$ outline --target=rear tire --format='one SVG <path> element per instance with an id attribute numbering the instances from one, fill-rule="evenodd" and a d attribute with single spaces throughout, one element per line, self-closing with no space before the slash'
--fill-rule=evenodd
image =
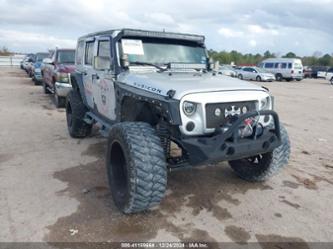
<path id="1" fill-rule="evenodd" d="M 281 136 L 282 144 L 271 152 L 256 156 L 239 160 L 229 161 L 230 166 L 239 177 L 245 180 L 254 182 L 255 181 L 264 181 L 266 180 L 275 174 L 283 167 L 288 164 L 289 159 L 290 155 L 290 143 L 287 131 L 281 124 Z"/>
<path id="2" fill-rule="evenodd" d="M 276 77 L 276 81 L 280 81 L 281 83 L 282 79 L 283 79 L 281 74 L 276 74 L 275 77 Z"/>
<path id="3" fill-rule="evenodd" d="M 330 80 L 330 82 L 333 86 L 333 76 Z"/>
<path id="4" fill-rule="evenodd" d="M 73 90 L 68 94 L 68 95 L 66 103 L 66 111 L 67 125 L 70 136 L 74 138 L 82 138 L 86 137 L 90 134 L 91 134 L 92 125 L 85 122 L 84 119 L 86 112 L 88 111 L 82 100 L 80 95 L 77 91 Z"/>
<path id="5" fill-rule="evenodd" d="M 243 80 L 243 78 L 242 74 L 239 74 L 238 77 L 240 80 Z"/>
<path id="6" fill-rule="evenodd" d="M 167 183 L 167 168 L 164 151 L 161 145 L 160 138 L 156 135 L 156 131 L 147 123 L 139 122 L 123 122 L 113 126 L 109 134 L 106 164 L 109 182 L 114 202 L 117 207 L 123 212 L 127 214 L 141 212 L 159 204 L 165 194 Z"/>

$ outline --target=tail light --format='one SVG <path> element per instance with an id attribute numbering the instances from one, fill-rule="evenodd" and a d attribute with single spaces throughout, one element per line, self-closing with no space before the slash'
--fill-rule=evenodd
<path id="1" fill-rule="evenodd" d="M 294 72 L 294 70 L 291 70 L 291 74 L 295 73 Z"/>

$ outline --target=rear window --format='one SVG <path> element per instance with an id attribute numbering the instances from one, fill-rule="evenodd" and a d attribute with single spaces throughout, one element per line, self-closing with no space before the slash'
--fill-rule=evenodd
<path id="1" fill-rule="evenodd" d="M 65 50 L 61 51 L 62 50 L 58 51 L 57 60 L 59 63 L 70 64 L 74 64 L 75 58 L 75 50 Z"/>

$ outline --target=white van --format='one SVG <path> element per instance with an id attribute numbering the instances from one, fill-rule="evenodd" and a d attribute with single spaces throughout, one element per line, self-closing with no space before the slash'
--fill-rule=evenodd
<path id="1" fill-rule="evenodd" d="M 300 59 L 294 58 L 270 58 L 263 61 L 259 64 L 259 67 L 263 68 L 267 71 L 275 75 L 275 77 L 277 81 L 281 81 L 284 79 L 288 81 L 294 80 L 301 81 L 303 78 L 303 67 L 302 62 Z"/>

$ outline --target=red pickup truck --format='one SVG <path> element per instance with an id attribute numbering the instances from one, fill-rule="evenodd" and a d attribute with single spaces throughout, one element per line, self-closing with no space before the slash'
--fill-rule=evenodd
<path id="1" fill-rule="evenodd" d="M 65 105 L 65 100 L 68 93 L 72 88 L 70 80 L 70 73 L 74 72 L 75 68 L 75 49 L 61 49 L 57 48 L 54 52 L 52 58 L 47 58 L 43 60 L 42 73 L 42 81 L 45 94 L 53 94 L 57 108 L 64 107 Z"/>

